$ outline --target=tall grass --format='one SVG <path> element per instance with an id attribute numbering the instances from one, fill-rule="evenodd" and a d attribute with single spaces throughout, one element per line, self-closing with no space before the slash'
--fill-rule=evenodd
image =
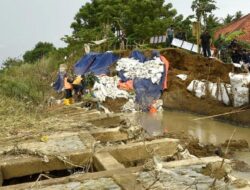
<path id="1" fill-rule="evenodd" d="M 51 92 L 52 90 L 50 85 L 53 81 L 56 75 L 58 64 L 51 58 L 45 58 L 34 64 L 25 64 L 25 63 L 20 66 L 13 66 L 7 69 L 0 73 L 0 94 L 5 96 L 26 102 L 31 102 L 35 104 L 38 104 L 43 102 Z"/>

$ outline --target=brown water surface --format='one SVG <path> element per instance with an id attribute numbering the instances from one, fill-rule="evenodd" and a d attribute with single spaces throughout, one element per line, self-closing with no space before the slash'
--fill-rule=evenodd
<path id="1" fill-rule="evenodd" d="M 137 119 L 142 126 L 149 134 L 156 135 L 162 133 L 163 131 L 171 133 L 179 132 L 183 132 L 186 134 L 191 135 L 199 139 L 200 142 L 205 144 L 210 143 L 217 145 L 224 142 L 231 137 L 235 128 L 237 129 L 232 139 L 245 139 L 250 145 L 250 128 L 245 128 L 235 125 L 218 121 L 213 119 L 193 120 L 201 117 L 201 116 L 188 113 L 172 111 L 164 111 L 162 114 L 152 115 L 144 113 L 137 115 Z"/>

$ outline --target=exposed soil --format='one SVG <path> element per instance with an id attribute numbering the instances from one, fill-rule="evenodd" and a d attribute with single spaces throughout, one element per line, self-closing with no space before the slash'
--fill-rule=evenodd
<path id="1" fill-rule="evenodd" d="M 230 150 L 235 151 L 235 150 L 239 150 L 248 149 L 249 147 L 248 142 L 246 140 L 242 139 L 240 140 L 231 140 L 229 144 L 229 146 Z M 227 145 L 229 141 L 230 140 L 226 140 L 226 142 L 222 144 L 222 147 L 227 147 Z"/>
<path id="2" fill-rule="evenodd" d="M 233 70 L 232 65 L 225 64 L 215 59 L 209 59 L 198 55 L 194 55 L 185 51 L 178 49 L 165 49 L 160 52 L 170 61 L 170 68 L 168 76 L 168 89 L 164 92 L 163 96 L 164 106 L 165 109 L 172 109 L 191 112 L 206 115 L 213 115 L 225 113 L 233 111 L 238 109 L 233 107 L 224 105 L 224 104 L 212 99 L 213 98 L 206 97 L 206 99 L 199 99 L 189 92 L 186 89 L 192 80 L 196 79 L 200 80 L 203 79 L 208 80 L 212 82 L 222 82 L 229 83 L 229 72 Z M 226 120 L 226 121 L 240 124 L 250 126 L 250 110 L 245 110 L 247 111 L 216 117 L 219 119 Z M 184 82 L 175 76 L 179 74 L 188 74 L 188 79 Z"/>
<path id="3" fill-rule="evenodd" d="M 106 98 L 106 101 L 102 104 L 111 111 L 116 112 L 121 112 L 122 110 L 123 105 L 126 104 L 126 103 L 128 100 L 124 98 L 120 98 L 114 99 L 110 98 Z"/>
<path id="4" fill-rule="evenodd" d="M 232 168 L 237 171 L 244 172 L 250 172 L 250 166 L 246 163 L 244 161 L 234 160 L 232 163 Z"/>

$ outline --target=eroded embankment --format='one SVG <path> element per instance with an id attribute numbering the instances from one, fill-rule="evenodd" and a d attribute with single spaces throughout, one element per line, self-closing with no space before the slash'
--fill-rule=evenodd
<path id="1" fill-rule="evenodd" d="M 186 111 L 206 115 L 214 115 L 226 113 L 233 111 L 239 110 L 239 108 L 235 108 L 231 106 L 227 106 L 209 97 L 199 99 L 189 92 L 186 89 L 192 80 L 196 79 L 200 80 L 204 79 L 213 82 L 221 82 L 230 83 L 228 74 L 233 70 L 232 65 L 228 65 L 214 59 L 203 58 L 202 56 L 194 55 L 178 49 L 167 49 L 160 52 L 170 61 L 170 68 L 168 78 L 168 89 L 164 92 L 163 96 L 164 106 L 165 109 L 172 109 Z M 240 112 L 216 117 L 216 118 L 243 125 L 250 127 L 250 110 Z M 175 76 L 179 74 L 187 74 L 188 76 L 187 80 L 183 81 Z"/>

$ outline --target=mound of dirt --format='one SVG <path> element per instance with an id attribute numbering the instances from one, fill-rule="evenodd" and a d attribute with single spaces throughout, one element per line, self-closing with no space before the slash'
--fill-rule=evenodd
<path id="1" fill-rule="evenodd" d="M 120 98 L 114 99 L 110 98 L 106 98 L 106 101 L 102 104 L 111 111 L 114 112 L 121 112 L 122 110 L 123 105 L 126 104 L 126 103 L 128 100 L 124 98 Z"/>
<path id="2" fill-rule="evenodd" d="M 222 151 L 220 147 L 217 147 L 211 144 L 205 145 L 201 145 L 198 140 L 194 140 L 194 141 L 189 142 L 187 146 L 185 147 L 189 150 L 190 154 L 194 155 L 198 157 L 203 157 L 214 156 L 218 155 L 216 156 L 223 156 L 223 155 Z"/>
<path id="3" fill-rule="evenodd" d="M 222 147 L 227 147 L 228 143 L 229 143 L 229 145 L 230 150 L 234 151 L 237 150 L 248 149 L 249 147 L 248 142 L 246 140 L 242 139 L 239 140 L 232 140 L 231 139 L 230 144 L 228 139 L 227 141 L 226 139 L 225 143 L 222 144 Z"/>

